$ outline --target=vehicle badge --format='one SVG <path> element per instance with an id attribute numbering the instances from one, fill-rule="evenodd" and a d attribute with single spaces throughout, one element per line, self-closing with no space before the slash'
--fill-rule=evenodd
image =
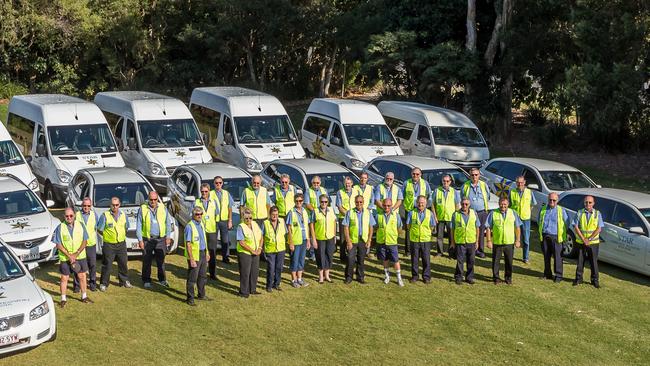
<path id="1" fill-rule="evenodd" d="M 128 217 L 136 218 L 137 216 L 137 212 L 133 211 L 130 212 L 125 215 Z"/>
<path id="2" fill-rule="evenodd" d="M 8 329 L 9 329 L 9 323 L 6 319 L 2 319 L 4 320 L 0 321 L 0 331 L 4 331 Z M 4 295 L 3 297 L 1 293 L 0 295 L 0 298 L 4 298 Z"/>
<path id="3" fill-rule="evenodd" d="M 89 165 L 93 165 L 94 166 L 98 164 L 98 161 L 95 159 L 88 159 L 87 162 Z"/>
<path id="4" fill-rule="evenodd" d="M 274 147 L 270 150 L 274 153 L 280 153 L 280 148 L 276 147 Z"/>
<path id="5" fill-rule="evenodd" d="M 499 197 L 508 197 L 510 189 L 510 186 L 508 182 L 504 177 L 500 182 L 495 183 L 496 193 Z"/>
<path id="6" fill-rule="evenodd" d="M 376 154 L 381 155 L 385 154 L 384 153 L 383 149 L 377 149 L 376 152 Z"/>
<path id="7" fill-rule="evenodd" d="M 179 150 L 180 151 L 176 151 L 176 156 L 180 157 L 184 157 L 186 154 L 186 152 L 185 151 Z"/>
<path id="8" fill-rule="evenodd" d="M 26 241 L 23 243 L 25 248 L 31 248 L 33 244 L 33 242 L 31 241 Z"/>
<path id="9" fill-rule="evenodd" d="M 18 222 L 14 224 L 12 224 L 12 228 L 15 229 L 21 229 L 21 230 L 25 228 L 26 227 L 30 226 L 30 224 L 25 222 Z"/>

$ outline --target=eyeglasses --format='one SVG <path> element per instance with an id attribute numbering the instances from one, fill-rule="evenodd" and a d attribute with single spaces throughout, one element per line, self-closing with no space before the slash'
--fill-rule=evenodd
<path id="1" fill-rule="evenodd" d="M 252 220 L 252 217 L 244 217 L 244 220 Z"/>
<path id="2" fill-rule="evenodd" d="M 413 173 L 410 175 L 415 176 L 419 176 L 422 174 L 418 173 Z"/>
<path id="3" fill-rule="evenodd" d="M 363 201 L 357 201 L 354 203 L 359 204 L 363 204 Z"/>
<path id="4" fill-rule="evenodd" d="M 521 182 L 516 182 L 517 185 L 523 185 L 526 183 L 524 182 L 519 181 Z"/>
<path id="5" fill-rule="evenodd" d="M 252 182 L 253 185 L 259 185 L 262 183 L 260 182 Z"/>
<path id="6" fill-rule="evenodd" d="M 448 180 L 443 180 L 444 183 L 449 183 L 452 181 Z"/>
<path id="7" fill-rule="evenodd" d="M 478 173 L 475 173 L 471 174 L 471 176 L 479 176 L 479 174 Z"/>
<path id="8" fill-rule="evenodd" d="M 295 200 L 296 203 L 301 203 L 304 201 L 302 200 Z"/>
<path id="9" fill-rule="evenodd" d="M 583 203 L 588 204 L 594 204 L 594 202 L 590 201 L 586 201 Z"/>
<path id="10" fill-rule="evenodd" d="M 461 204 L 464 206 L 468 206 L 471 204 L 467 202 L 465 202 Z"/>
<path id="11" fill-rule="evenodd" d="M 390 180 L 394 180 L 394 178 L 385 178 L 385 180 L 388 180 L 386 181 Z"/>
<path id="12" fill-rule="evenodd" d="M 154 202 L 158 200 L 156 199 L 149 199 L 150 202 Z"/>
<path id="13" fill-rule="evenodd" d="M 320 201 L 321 204 L 326 204 L 329 202 L 327 201 Z"/>
<path id="14" fill-rule="evenodd" d="M 557 199 L 550 199 L 547 201 L 552 202 L 557 202 Z"/>
<path id="15" fill-rule="evenodd" d="M 224 183 L 221 181 L 215 181 L 214 183 L 215 185 L 222 184 Z"/>
<path id="16" fill-rule="evenodd" d="M 121 205 L 119 204 L 111 204 L 111 206 L 115 207 L 119 207 Z"/>
<path id="17" fill-rule="evenodd" d="M 209 191 L 208 190 L 205 190 L 201 191 L 201 193 L 209 193 Z"/>
<path id="18" fill-rule="evenodd" d="M 82 205 L 82 207 L 91 207 L 91 205 Z"/>
<path id="19" fill-rule="evenodd" d="M 204 214 L 200 213 L 196 213 L 193 215 L 197 216 L 201 216 Z"/>
<path id="20" fill-rule="evenodd" d="M 283 181 L 280 183 L 285 184 L 289 184 L 289 182 L 287 181 Z"/>
<path id="21" fill-rule="evenodd" d="M 72 215 L 65 215 L 65 218 L 73 218 L 76 216 Z"/>

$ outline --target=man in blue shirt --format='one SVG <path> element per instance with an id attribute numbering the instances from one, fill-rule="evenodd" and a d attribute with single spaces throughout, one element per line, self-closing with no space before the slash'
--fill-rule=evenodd
<path id="1" fill-rule="evenodd" d="M 210 258 L 210 255 L 207 249 L 207 241 L 206 236 L 202 222 L 202 218 L 204 211 L 201 206 L 195 206 L 192 211 L 193 219 L 185 226 L 184 236 L 184 240 L 186 247 L 186 254 L 188 265 L 188 271 L 186 287 L 187 304 L 191 306 L 195 306 L 194 297 L 194 287 L 196 284 L 198 291 L 198 300 L 212 300 L 205 295 L 205 285 L 207 281 L 207 264 Z M 198 242 L 198 251 L 194 247 Z M 194 256 L 198 253 L 198 257 Z"/>
<path id="2" fill-rule="evenodd" d="M 420 196 L 416 198 L 416 209 L 407 213 L 406 222 L 406 237 L 410 239 L 411 249 L 411 264 L 412 276 L 410 280 L 411 284 L 417 282 L 419 277 L 419 263 L 421 258 L 423 270 L 422 278 L 423 282 L 427 284 L 431 283 L 430 257 L 432 242 L 432 233 L 437 224 L 436 214 L 427 209 L 427 200 L 425 196 Z M 428 214 L 430 220 L 425 220 Z"/>
<path id="3" fill-rule="evenodd" d="M 85 227 L 89 238 L 88 243 L 85 249 L 86 250 L 88 269 L 87 286 L 90 291 L 96 291 L 96 260 L 97 256 L 96 251 L 97 235 L 96 228 L 98 216 L 92 208 L 93 204 L 91 198 L 87 197 L 82 200 L 81 210 L 76 215 L 76 220 L 81 220 Z M 77 273 L 73 273 L 73 292 L 77 293 L 81 290 Z"/>
<path id="4" fill-rule="evenodd" d="M 387 172 L 384 179 L 383 183 L 376 186 L 374 190 L 374 199 L 376 207 L 378 213 L 383 213 L 383 199 L 389 198 L 393 204 L 390 211 L 398 211 L 402 203 L 403 199 L 403 194 L 402 190 L 397 187 L 394 183 L 394 172 Z"/>
<path id="5" fill-rule="evenodd" d="M 463 272 L 463 268 L 466 262 L 467 269 L 465 272 L 465 281 L 472 285 L 475 283 L 474 276 L 475 252 L 478 246 L 478 235 L 474 241 L 467 238 L 472 231 L 472 227 L 468 225 L 471 216 L 475 221 L 473 229 L 478 233 L 480 226 L 480 222 L 475 212 L 470 207 L 470 200 L 466 197 L 461 200 L 461 208 L 453 214 L 451 219 L 450 248 L 455 246 L 457 260 L 455 273 L 454 275 L 456 284 L 462 284 Z M 456 230 L 458 224 L 459 234 L 462 238 L 456 236 Z"/>
<path id="6" fill-rule="evenodd" d="M 342 221 L 342 223 L 347 252 L 346 275 L 345 283 L 348 284 L 352 281 L 354 265 L 356 264 L 357 281 L 364 284 L 365 280 L 364 262 L 367 251 L 370 246 L 373 232 L 373 228 L 376 224 L 374 217 L 369 210 L 364 208 L 364 196 L 358 195 L 354 198 L 355 208 L 348 211 Z M 350 229 L 351 226 L 356 228 L 356 232 Z"/>
<path id="7" fill-rule="evenodd" d="M 492 256 L 492 262 L 493 280 L 495 285 L 502 282 L 499 276 L 500 261 L 503 254 L 505 260 L 505 281 L 508 285 L 512 284 L 514 247 L 520 248 L 521 227 L 522 223 L 519 217 L 515 211 L 509 208 L 509 201 L 507 197 L 502 197 L 499 202 L 499 209 L 490 212 L 485 223 L 488 248 L 493 249 Z M 494 238 L 494 248 L 492 244 Z"/>
<path id="8" fill-rule="evenodd" d="M 488 208 L 488 204 L 490 197 L 490 191 L 486 183 L 480 180 L 480 170 L 476 168 L 470 168 L 470 180 L 464 183 L 461 190 L 462 196 L 470 199 L 471 208 L 476 212 L 481 223 L 479 230 L 479 247 L 475 255 L 480 258 L 485 258 L 484 247 L 484 232 L 486 228 L 485 222 L 489 213 Z"/>
<path id="9" fill-rule="evenodd" d="M 229 237 L 229 230 L 233 229 L 232 216 L 232 209 L 234 206 L 234 201 L 231 194 L 227 190 L 223 188 L 224 184 L 223 177 L 217 175 L 214 179 L 214 190 L 211 191 L 210 195 L 217 202 L 219 214 L 217 225 L 218 233 L 219 231 L 222 259 L 225 264 L 230 264 L 229 255 L 230 244 Z M 228 207 L 223 207 L 222 202 L 224 199 L 224 195 L 227 195 L 226 199 L 228 203 Z M 211 260 L 216 260 L 216 258 L 211 258 Z"/>
<path id="10" fill-rule="evenodd" d="M 164 264 L 165 256 L 171 245 L 172 225 L 172 220 L 164 206 L 159 204 L 158 199 L 158 195 L 156 191 L 150 191 L 148 198 L 148 204 L 141 205 L 136 218 L 136 235 L 139 243 L 139 247 L 143 250 L 143 259 L 142 278 L 145 288 L 151 288 L 151 269 L 152 261 L 155 257 L 157 267 L 159 284 L 165 287 L 169 287 L 166 277 Z M 164 222 L 159 222 L 159 215 L 164 218 Z M 147 215 L 143 215 L 143 210 L 147 210 Z M 164 234 L 161 229 L 164 228 Z"/>
<path id="11" fill-rule="evenodd" d="M 599 235 L 604 225 L 601 213 L 594 208 L 595 200 L 593 196 L 586 196 L 584 199 L 584 209 L 580 209 L 577 213 L 572 223 L 576 237 L 576 244 L 579 250 L 576 271 L 576 276 L 572 286 L 578 286 L 583 280 L 583 276 L 585 257 L 590 262 L 592 285 L 596 288 L 600 288 L 599 281 L 598 258 L 600 238 Z"/>
<path id="12" fill-rule="evenodd" d="M 60 282 L 61 300 L 59 304 L 61 308 L 64 308 L 67 302 L 66 292 L 69 277 L 71 272 L 78 272 L 82 296 L 82 302 L 87 303 L 93 303 L 87 296 L 86 272 L 88 271 L 87 262 L 85 256 L 85 249 L 88 239 L 88 235 L 84 225 L 80 222 L 75 220 L 75 211 L 71 208 L 65 208 L 64 221 L 55 230 L 53 234 L 52 241 L 57 247 L 60 261 L 59 270 L 61 275 Z M 80 232 L 82 235 L 81 245 L 77 248 L 74 243 L 79 241 L 79 238 L 75 231 Z M 62 226 L 66 227 L 66 234 L 62 235 Z M 76 227 L 81 225 L 81 231 Z M 85 257 L 80 259 L 77 257 Z"/>
<path id="13" fill-rule="evenodd" d="M 558 194 L 553 192 L 548 195 L 548 203 L 540 208 L 540 212 L 538 217 L 538 221 L 542 251 L 544 256 L 544 273 L 543 277 L 547 279 L 553 279 L 555 283 L 561 282 L 563 277 L 562 245 L 567 236 L 567 227 L 570 223 L 569 215 L 565 209 L 558 205 Z M 554 261 L 554 271 L 551 270 L 551 257 Z"/>

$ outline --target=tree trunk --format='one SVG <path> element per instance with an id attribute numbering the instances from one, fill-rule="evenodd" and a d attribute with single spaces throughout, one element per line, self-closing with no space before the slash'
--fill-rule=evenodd
<path id="1" fill-rule="evenodd" d="M 319 90 L 318 94 L 319 98 L 321 98 L 325 97 L 325 78 L 327 65 L 325 62 L 321 64 L 321 67 L 319 79 Z"/>
<path id="2" fill-rule="evenodd" d="M 337 53 L 337 49 L 335 49 L 327 64 L 327 68 L 326 70 L 323 91 L 325 97 L 329 95 L 329 91 L 333 74 L 333 71 L 335 63 Z"/>
<path id="3" fill-rule="evenodd" d="M 502 111 L 499 115 L 496 128 L 496 136 L 498 143 L 510 140 L 512 120 L 512 105 L 513 83 L 513 74 L 511 71 L 505 79 L 501 89 L 500 102 Z"/>
<path id="4" fill-rule="evenodd" d="M 476 27 L 476 0 L 468 0 L 467 5 L 467 15 L 466 26 L 467 30 L 466 45 L 466 50 L 473 55 L 476 51 L 476 40 L 477 36 Z M 469 81 L 465 83 L 464 90 L 464 100 L 463 113 L 472 119 L 472 104 L 471 99 L 472 87 L 472 83 Z"/>
<path id="5" fill-rule="evenodd" d="M 253 58 L 253 52 L 251 48 L 249 47 L 245 48 L 246 52 L 246 56 L 250 79 L 255 86 L 257 84 L 257 80 L 254 67 Z"/>

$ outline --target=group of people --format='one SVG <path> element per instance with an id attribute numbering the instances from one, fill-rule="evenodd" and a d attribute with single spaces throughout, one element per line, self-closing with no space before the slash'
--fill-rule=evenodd
<path id="1" fill-rule="evenodd" d="M 452 187 L 452 177 L 446 174 L 434 191 L 423 178 L 420 168 L 415 168 L 401 190 L 394 183 L 394 173 L 387 173 L 382 183 L 375 187 L 368 184 L 368 175 L 362 172 L 357 185 L 347 176 L 333 203 L 318 176 L 312 178 L 311 185 L 305 193 L 299 193 L 284 174 L 270 195 L 258 174 L 240 196 L 240 223 L 236 228 L 237 252 L 240 282 L 239 295 L 244 298 L 258 294 L 257 288 L 260 260 L 266 260 L 266 292 L 281 291 L 281 277 L 287 252 L 290 256 L 291 285 L 297 288 L 310 285 L 303 278 L 306 255 L 314 255 L 318 270 L 318 283 L 332 282 L 330 274 L 337 248 L 345 270 L 345 283 L 358 282 L 365 283 L 365 259 L 369 254 L 374 233 L 377 258 L 383 262 L 385 284 L 391 283 L 390 268 L 394 268 L 397 285 L 404 286 L 399 257 L 398 242 L 400 232 L 404 232 L 405 254 L 411 257 L 411 282 L 431 283 L 431 250 L 435 240 L 435 256 L 443 256 L 445 233 L 449 239 L 449 253 L 456 258 L 455 282 L 474 284 L 474 257 L 485 257 L 485 245 L 492 250 L 492 277 L 494 284 L 512 284 L 514 248 L 522 248 L 522 262 L 529 263 L 531 211 L 536 202 L 522 175 L 516 179 L 516 187 L 500 198 L 498 209 L 489 211 L 490 192 L 478 169 L 470 170 L 470 179 L 458 190 Z M 118 198 L 112 198 L 111 209 L 99 217 L 92 211 L 92 201 L 85 198 L 80 213 L 66 208 L 65 220 L 54 233 L 54 240 L 59 250 L 61 281 L 61 307 L 65 306 L 67 282 L 71 273 L 75 274 L 75 289 L 82 291 L 82 301 L 91 302 L 85 290 L 95 291 L 95 249 L 98 234 L 103 238 L 103 260 L 99 290 L 107 291 L 112 261 L 118 260 L 120 286 L 131 287 L 127 273 L 126 233 L 129 227 Z M 233 198 L 224 187 L 224 178 L 216 176 L 213 188 L 203 183 L 183 234 L 184 252 L 188 266 L 186 287 L 187 303 L 195 306 L 195 288 L 198 300 L 208 300 L 205 289 L 208 277 L 217 280 L 216 253 L 219 244 L 224 262 L 229 263 L 229 230 L 233 229 L 232 218 Z M 592 286 L 599 288 L 597 260 L 602 217 L 594 207 L 594 197 L 586 196 L 583 208 L 572 218 L 557 204 L 558 195 L 552 192 L 539 212 L 538 231 L 544 257 L 544 277 L 559 283 L 563 279 L 562 243 L 566 241 L 568 227 L 574 228 L 579 254 L 574 286 L 582 283 L 585 260 L 590 261 Z M 142 280 L 146 289 L 151 287 L 151 264 L 156 259 L 159 285 L 167 286 L 164 264 L 171 242 L 172 220 L 164 205 L 160 204 L 156 192 L 150 192 L 148 203 L 141 206 L 136 218 L 136 234 L 143 253 Z M 500 278 L 500 264 L 503 256 L 506 274 Z M 405 214 L 400 216 L 400 206 Z"/>

